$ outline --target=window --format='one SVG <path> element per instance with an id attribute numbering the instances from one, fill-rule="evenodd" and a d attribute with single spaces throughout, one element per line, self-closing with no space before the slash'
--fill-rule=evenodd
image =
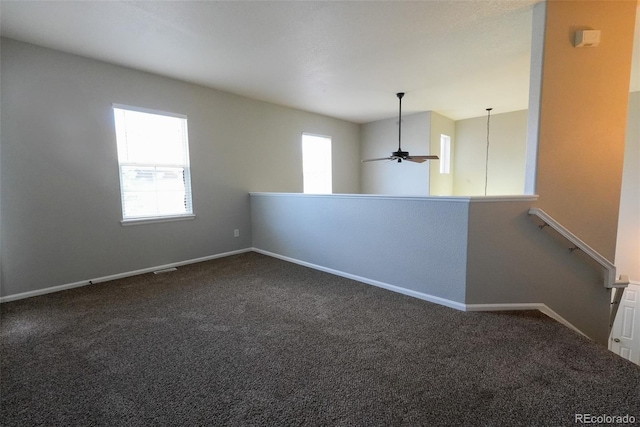
<path id="1" fill-rule="evenodd" d="M 447 135 L 441 134 L 440 141 L 440 174 L 450 174 L 450 162 L 451 138 Z"/>
<path id="2" fill-rule="evenodd" d="M 187 124 L 186 116 L 170 113 L 160 112 L 113 104 L 114 109 L 123 217 L 123 223 L 135 221 L 177 218 L 193 218 L 190 177 Z"/>
<path id="3" fill-rule="evenodd" d="M 331 150 L 331 137 L 307 134 L 302 134 L 302 141 L 303 169 L 303 189 L 304 193 L 328 194 L 332 193 L 332 173 Z"/>

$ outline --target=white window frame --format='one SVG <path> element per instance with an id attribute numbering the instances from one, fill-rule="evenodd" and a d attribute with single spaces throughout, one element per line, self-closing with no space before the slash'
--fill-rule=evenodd
<path id="1" fill-rule="evenodd" d="M 121 225 L 130 225 L 160 222 L 195 219 L 192 199 L 188 136 L 187 115 L 114 103 L 113 108 L 118 157 L 122 215 Z M 182 159 L 177 158 L 173 161 L 167 161 L 132 159 L 128 157 L 129 146 L 125 130 L 119 125 L 118 110 L 134 112 L 179 119 L 183 120 L 181 133 Z M 162 192 L 157 189 L 157 170 L 167 170 L 176 169 L 180 170 L 184 187 L 184 212 L 160 212 L 160 203 L 156 201 L 154 213 L 132 214 L 127 212 L 126 195 L 135 191 L 126 192 L 127 182 L 125 175 L 126 168 L 138 168 L 152 171 L 155 190 L 147 193 L 154 193 L 157 198 Z"/>
<path id="2" fill-rule="evenodd" d="M 439 163 L 440 169 L 440 174 L 450 174 L 451 164 L 451 137 L 442 133 L 440 136 L 440 159 Z"/>
<path id="3" fill-rule="evenodd" d="M 301 140 L 303 175 L 303 193 L 308 194 L 332 194 L 333 190 L 332 173 L 332 138 L 329 136 L 303 132 Z M 309 149 L 305 154 L 305 145 L 311 143 L 311 139 L 322 139 L 328 142 L 328 151 L 319 154 L 327 157 L 328 163 L 324 165 L 319 165 L 311 155 L 310 157 Z M 323 182 L 318 186 L 318 178 Z"/>

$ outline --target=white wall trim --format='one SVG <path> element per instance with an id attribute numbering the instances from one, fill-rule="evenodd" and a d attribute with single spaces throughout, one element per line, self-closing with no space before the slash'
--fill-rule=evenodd
<path id="1" fill-rule="evenodd" d="M 371 285 L 416 298 L 462 311 L 496 311 L 519 310 L 537 310 L 586 337 L 584 333 L 543 303 L 482 304 L 467 304 L 419 292 L 371 279 L 337 270 L 252 247 L 213 255 L 126 272 L 36 290 L 0 297 L 0 303 L 8 302 L 89 285 L 149 273 L 156 271 L 197 263 L 244 253 L 251 251 L 342 277 Z"/>
<path id="2" fill-rule="evenodd" d="M 456 309 L 461 311 L 465 311 L 465 304 L 447 299 L 419 292 L 382 282 L 370 279 L 360 276 L 329 268 L 297 259 L 281 255 L 253 247 L 253 251 L 269 256 L 300 265 L 346 278 L 389 290 L 395 292 L 410 296 L 430 302 Z"/>
<path id="3" fill-rule="evenodd" d="M 133 276 L 190 264 L 207 261 L 248 252 L 252 251 L 251 247 L 239 250 L 216 254 L 204 257 L 176 262 L 152 267 L 95 278 L 36 290 L 0 297 L 0 303 L 8 302 L 65 290 L 88 285 L 129 277 Z"/>
<path id="4" fill-rule="evenodd" d="M 557 321 L 567 327 L 590 339 L 580 330 L 553 310 L 543 303 L 514 303 L 508 304 L 466 304 L 466 311 L 499 311 L 522 310 L 537 310 Z"/>
<path id="5" fill-rule="evenodd" d="M 252 251 L 293 263 L 357 281 L 375 286 L 430 302 L 463 311 L 499 311 L 522 310 L 537 310 L 557 321 L 567 327 L 575 331 L 588 338 L 585 334 L 572 324 L 550 308 L 545 303 L 512 303 L 490 304 L 466 304 L 419 292 L 355 275 L 282 255 L 260 249 L 253 247 Z"/>

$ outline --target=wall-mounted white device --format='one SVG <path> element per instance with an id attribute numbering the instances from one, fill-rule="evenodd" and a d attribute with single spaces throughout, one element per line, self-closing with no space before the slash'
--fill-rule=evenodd
<path id="1" fill-rule="evenodd" d="M 600 42 L 601 34 L 601 30 L 580 30 L 575 32 L 574 37 L 574 47 L 596 47 Z"/>

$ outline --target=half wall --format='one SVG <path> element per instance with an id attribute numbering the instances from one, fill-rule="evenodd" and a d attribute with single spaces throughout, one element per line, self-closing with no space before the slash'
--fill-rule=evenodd
<path id="1" fill-rule="evenodd" d="M 407 197 L 360 195 L 317 195 L 278 193 L 251 193 L 252 244 L 255 250 L 295 262 L 461 310 L 494 310 L 539 309 L 602 344 L 607 344 L 610 294 L 602 285 L 602 273 L 580 254 L 570 254 L 563 243 L 538 229 L 537 224 L 526 214 L 535 201 L 537 196 L 468 197 Z"/>

